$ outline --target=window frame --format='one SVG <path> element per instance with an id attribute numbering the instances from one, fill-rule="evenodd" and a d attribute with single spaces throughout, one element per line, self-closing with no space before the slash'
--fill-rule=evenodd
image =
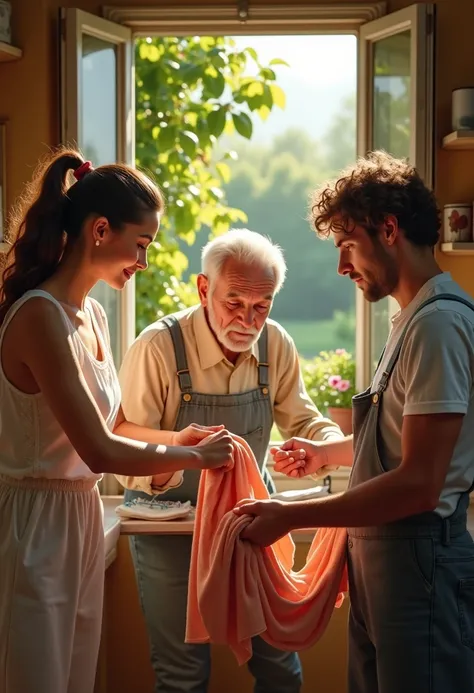
<path id="1" fill-rule="evenodd" d="M 89 35 L 115 45 L 117 58 L 116 79 L 117 161 L 135 165 L 135 118 L 134 89 L 135 77 L 133 61 L 133 35 L 129 28 L 109 21 L 96 15 L 74 8 L 62 8 L 60 12 L 61 68 L 61 95 L 60 106 L 61 140 L 63 144 L 81 145 L 80 139 L 81 133 L 80 122 L 82 89 L 81 81 L 82 36 Z M 135 320 L 135 277 L 126 282 L 124 289 L 117 296 L 117 318 L 119 327 L 116 359 L 118 368 L 136 333 Z M 120 492 L 121 486 L 113 474 L 105 474 L 100 484 L 101 495 L 114 495 Z"/>
<path id="2" fill-rule="evenodd" d="M 79 9 L 64 9 L 60 10 L 61 66 L 61 95 L 60 106 L 61 140 L 63 144 L 80 145 L 80 120 L 82 91 L 80 77 L 82 36 L 86 34 L 115 45 L 117 52 L 117 81 L 116 85 L 117 101 L 117 161 L 135 165 L 135 132 L 134 123 L 135 111 L 134 94 L 133 35 L 130 29 Z M 117 368 L 135 337 L 135 277 L 132 277 L 117 298 L 117 316 L 120 329 L 118 334 L 117 357 Z"/>
<path id="3" fill-rule="evenodd" d="M 113 22 L 131 27 L 135 37 L 150 35 L 174 35 L 179 36 L 204 34 L 208 35 L 241 35 L 337 33 L 356 33 L 361 25 L 383 16 L 387 11 L 387 4 L 386 0 L 362 3 L 324 3 L 315 5 L 301 4 L 288 5 L 258 4 L 251 4 L 246 0 L 240 0 L 232 5 L 203 4 L 195 7 L 163 6 L 138 7 L 105 5 L 103 9 L 104 17 Z"/>
<path id="4" fill-rule="evenodd" d="M 433 76 L 432 55 L 433 32 L 428 24 L 429 13 L 423 15 L 423 9 L 433 5 L 413 5 L 398 12 L 387 14 L 387 2 L 347 3 L 336 3 L 316 5 L 257 5 L 249 7 L 245 0 L 240 0 L 236 6 L 222 5 L 207 5 L 193 8 L 192 12 L 186 7 L 129 7 L 103 6 L 103 18 L 78 10 L 63 10 L 61 16 L 61 43 L 67 59 L 62 61 L 61 80 L 61 104 L 62 142 L 76 141 L 78 128 L 72 112 L 79 113 L 80 96 L 78 74 L 81 34 L 88 33 L 109 40 L 123 29 L 129 32 L 120 42 L 121 68 L 118 72 L 118 103 L 122 105 L 117 111 L 119 150 L 122 160 L 134 163 L 134 96 L 133 41 L 136 37 L 152 34 L 186 35 L 203 33 L 244 35 L 287 34 L 333 34 L 352 33 L 358 37 L 359 67 L 357 90 L 358 116 L 357 150 L 360 155 L 368 151 L 369 113 L 369 91 L 368 68 L 370 56 L 370 43 L 378 32 L 390 32 L 396 22 L 405 21 L 408 14 L 416 43 L 414 52 L 418 58 L 412 107 L 421 110 L 427 106 L 423 125 L 428 134 L 423 143 L 419 142 L 421 136 L 415 135 L 417 165 L 422 156 L 426 165 L 425 180 L 432 181 L 433 126 L 432 103 Z M 360 293 L 356 291 L 356 356 L 358 389 L 367 387 L 371 375 L 370 352 L 370 310 Z M 121 325 L 120 342 L 120 361 L 135 335 L 135 285 L 131 280 L 119 300 Z M 344 469 L 334 475 L 342 487 L 349 474 Z M 419 86 L 423 79 L 426 85 L 422 94 Z"/>
<path id="5" fill-rule="evenodd" d="M 105 19 L 77 10 L 64 12 L 76 16 L 76 36 L 80 39 L 78 24 L 93 31 L 100 31 L 100 22 L 108 22 L 109 32 L 114 26 L 131 29 L 131 39 L 150 34 L 193 35 L 205 31 L 210 34 L 307 34 L 352 33 L 358 38 L 357 128 L 357 155 L 364 155 L 370 148 L 372 125 L 371 103 L 373 98 L 370 66 L 374 41 L 411 28 L 412 92 L 412 123 L 415 131 L 412 140 L 412 157 L 428 185 L 432 186 L 434 140 L 433 136 L 434 40 L 434 3 L 417 3 L 387 15 L 387 1 L 381 1 L 353 4 L 343 3 L 308 5 L 250 5 L 244 0 L 240 0 L 236 6 L 222 5 L 203 5 L 193 8 L 192 14 L 188 7 L 158 6 L 144 7 L 106 5 L 102 8 Z M 372 374 L 371 353 L 371 319 L 370 306 L 364 299 L 360 291 L 356 291 L 356 347 L 357 389 L 362 390 L 368 386 Z M 123 354 L 133 339 L 135 316 L 135 285 L 133 281 L 128 284 L 121 306 L 121 318 L 126 324 L 125 333 L 121 337 Z M 134 138 L 130 132 L 128 136 L 128 158 L 134 162 Z M 390 313 L 395 313 L 397 306 L 391 298 Z M 135 111 L 131 102 L 129 113 Z M 126 126 L 132 129 L 132 122 Z"/>
<path id="6" fill-rule="evenodd" d="M 287 7 L 274 5 L 256 6 L 249 9 L 241 2 L 237 7 L 221 6 L 202 6 L 194 8 L 191 15 L 189 8 L 153 7 L 146 8 L 105 6 L 102 11 L 107 19 L 130 27 L 133 32 L 133 38 L 150 35 L 197 35 L 205 30 L 206 34 L 241 35 L 298 34 L 353 34 L 359 39 L 360 26 L 384 16 L 387 9 L 387 2 L 375 2 L 360 4 L 335 3 L 314 6 L 302 5 L 295 5 Z M 342 469 L 331 476 L 333 490 L 343 490 L 347 484 L 349 470 Z M 284 479 L 270 470 L 279 491 L 295 489 L 295 482 L 291 479 Z M 311 477 L 303 480 L 298 480 L 297 488 L 311 488 L 317 483 Z M 358 358 L 356 349 L 356 362 Z"/>
<path id="7" fill-rule="evenodd" d="M 371 70 L 374 44 L 378 41 L 409 29 L 411 33 L 410 69 L 411 77 L 411 102 L 410 125 L 412 129 L 410 147 L 410 159 L 416 166 L 428 187 L 433 186 L 435 144 L 434 139 L 434 26 L 435 8 L 433 3 L 417 3 L 369 22 L 361 26 L 358 37 L 359 43 L 357 101 L 358 105 L 357 118 L 357 155 L 362 156 L 372 149 L 373 119 L 372 105 L 373 101 L 373 75 Z M 371 305 L 365 300 L 361 291 L 356 291 L 356 320 L 357 390 L 362 391 L 369 386 L 373 373 L 371 340 L 372 336 L 372 326 Z M 389 297 L 389 317 L 393 316 L 399 308 L 394 299 Z"/>

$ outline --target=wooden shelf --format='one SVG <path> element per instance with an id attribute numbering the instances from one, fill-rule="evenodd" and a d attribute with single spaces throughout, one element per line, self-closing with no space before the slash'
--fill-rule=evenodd
<path id="1" fill-rule="evenodd" d="M 6 43 L 0 41 L 0 62 L 8 62 L 18 60 L 22 57 L 22 53 L 21 49 Z"/>
<path id="2" fill-rule="evenodd" d="M 451 150 L 474 150 L 474 131 L 468 130 L 459 130 L 449 134 L 443 138 L 443 148 Z"/>
<path id="3" fill-rule="evenodd" d="M 443 253 L 455 255 L 460 256 L 467 256 L 471 255 L 474 256 L 474 242 L 457 242 L 453 243 L 441 243 L 441 250 Z"/>

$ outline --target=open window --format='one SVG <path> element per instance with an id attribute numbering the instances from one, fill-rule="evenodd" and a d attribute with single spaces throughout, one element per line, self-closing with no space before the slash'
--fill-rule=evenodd
<path id="1" fill-rule="evenodd" d="M 362 155 L 374 148 L 382 148 L 395 155 L 409 158 L 419 169 L 428 185 L 432 184 L 433 120 L 433 52 L 434 8 L 433 4 L 417 4 L 386 16 L 386 2 L 314 4 L 310 5 L 256 5 L 245 3 L 201 5 L 191 9 L 175 5 L 140 7 L 130 2 L 130 6 L 104 7 L 105 19 L 74 9 L 63 10 L 61 19 L 62 57 L 62 139 L 64 143 L 76 143 L 95 165 L 112 161 L 134 162 L 134 106 L 133 38 L 138 35 L 263 34 L 354 33 L 359 40 L 358 89 L 358 153 Z M 394 302 L 389 299 L 370 305 L 357 290 L 356 317 L 356 345 L 358 389 L 365 388 L 370 381 L 374 367 L 389 331 L 391 315 L 395 312 Z M 93 292 L 107 310 L 115 359 L 118 365 L 135 335 L 135 292 L 132 279 L 121 294 L 101 285 Z M 346 483 L 346 475 L 341 472 L 335 491 Z"/>
<path id="2" fill-rule="evenodd" d="M 134 163 L 133 55 L 132 31 L 128 28 L 76 9 L 65 9 L 61 15 L 61 123 L 63 144 L 77 145 L 94 166 L 114 162 Z M 135 335 L 135 288 L 133 277 L 121 293 L 100 282 L 90 294 L 100 301 L 106 311 L 110 330 L 112 348 L 117 367 Z"/>
<path id="3" fill-rule="evenodd" d="M 140 35 L 174 31 L 178 34 L 209 33 L 249 33 L 354 31 L 359 37 L 358 128 L 358 154 L 364 154 L 371 149 L 382 148 L 396 155 L 409 157 L 421 172 L 429 186 L 432 180 L 433 122 L 433 50 L 434 4 L 417 4 L 382 17 L 386 3 L 374 2 L 355 6 L 334 4 L 321 6 L 273 6 L 259 7 L 201 6 L 191 13 L 186 8 L 121 6 L 105 8 L 108 20 L 74 9 L 62 10 L 62 109 L 61 122 L 63 143 L 76 143 L 95 164 L 116 161 L 134 162 L 133 60 L 132 31 Z M 357 291 L 357 355 L 359 388 L 367 386 L 389 329 L 391 316 L 395 310 L 394 302 L 388 299 L 370 306 Z M 114 353 L 118 365 L 135 334 L 135 296 L 133 279 L 120 294 L 100 284 L 93 293 L 104 305 L 109 319 Z"/>
<path id="4" fill-rule="evenodd" d="M 398 157 L 408 157 L 421 173 L 427 185 L 432 186 L 433 168 L 432 162 L 433 142 L 433 58 L 434 6 L 430 4 L 418 4 L 362 25 L 359 34 L 358 131 L 358 154 L 363 155 L 373 149 L 383 149 Z M 390 319 L 397 310 L 396 302 L 392 299 L 386 299 L 374 304 L 367 303 L 360 291 L 357 291 L 356 314 L 356 330 L 358 387 L 362 389 L 368 386 L 376 363 L 384 346 L 390 327 Z"/>

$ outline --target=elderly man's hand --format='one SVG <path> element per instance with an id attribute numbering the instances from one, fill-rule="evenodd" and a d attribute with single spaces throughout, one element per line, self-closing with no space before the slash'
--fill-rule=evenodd
<path id="1" fill-rule="evenodd" d="M 310 441 L 302 438 L 292 438 L 281 445 L 271 448 L 271 453 L 275 462 L 275 471 L 282 473 L 290 477 L 296 478 L 316 474 L 321 475 L 327 470 L 328 460 L 326 445 L 324 442 Z"/>
<path id="2" fill-rule="evenodd" d="M 212 426 L 204 426 L 194 423 L 179 431 L 174 433 L 172 439 L 172 446 L 191 446 L 199 444 L 203 440 L 214 433 L 215 433 L 224 429 L 224 425 Z"/>

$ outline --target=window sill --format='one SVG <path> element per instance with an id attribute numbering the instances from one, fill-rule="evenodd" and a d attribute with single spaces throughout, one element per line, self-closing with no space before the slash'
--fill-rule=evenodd
<path id="1" fill-rule="evenodd" d="M 474 255 L 474 242 L 453 242 L 451 243 L 442 243 L 440 247 L 441 247 L 441 252 L 445 254 L 449 254 L 457 256 L 470 256 Z"/>

